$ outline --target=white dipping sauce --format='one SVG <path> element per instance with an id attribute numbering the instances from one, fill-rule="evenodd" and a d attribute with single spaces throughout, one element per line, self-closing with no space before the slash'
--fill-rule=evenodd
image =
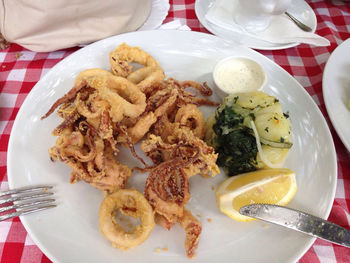
<path id="1" fill-rule="evenodd" d="M 243 58 L 232 57 L 223 60 L 218 63 L 214 71 L 214 80 L 219 89 L 221 89 L 224 93 L 229 94 L 243 92 L 249 92 L 259 90 L 261 90 L 266 81 L 266 75 L 261 66 L 257 63 L 251 59 Z"/>

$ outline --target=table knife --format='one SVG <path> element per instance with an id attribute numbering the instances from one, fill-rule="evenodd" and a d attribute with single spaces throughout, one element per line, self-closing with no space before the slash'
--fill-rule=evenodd
<path id="1" fill-rule="evenodd" d="M 311 236 L 325 240 L 346 247 L 350 247 L 350 231 L 340 226 L 315 216 L 308 214 L 304 212 L 285 207 L 275 205 L 263 204 L 250 204 L 240 208 L 239 212 L 243 215 L 255 218 L 301 232 Z"/>

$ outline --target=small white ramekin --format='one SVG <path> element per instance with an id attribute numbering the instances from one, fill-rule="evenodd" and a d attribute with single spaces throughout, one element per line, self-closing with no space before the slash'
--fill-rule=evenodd
<path id="1" fill-rule="evenodd" d="M 218 62 L 215 67 L 213 73 L 213 77 L 215 85 L 215 91 L 216 93 L 221 99 L 225 97 L 230 94 L 234 93 L 236 92 L 230 92 L 229 90 L 225 89 L 223 85 L 220 85 L 220 81 L 218 78 L 217 73 L 219 68 L 223 66 L 227 63 L 238 63 L 243 64 L 248 68 L 256 72 L 256 74 L 260 75 L 261 81 L 258 82 L 255 87 L 249 87 L 249 89 L 245 90 L 240 90 L 239 92 L 261 91 L 265 85 L 267 81 L 267 77 L 264 70 L 263 70 L 262 66 L 255 61 L 251 59 L 244 57 L 231 56 L 223 59 Z"/>

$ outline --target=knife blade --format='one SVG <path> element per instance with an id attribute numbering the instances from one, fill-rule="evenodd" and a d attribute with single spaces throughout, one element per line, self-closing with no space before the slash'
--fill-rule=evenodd
<path id="1" fill-rule="evenodd" d="M 301 232 L 311 236 L 315 237 L 346 247 L 350 247 L 350 231 L 340 226 L 320 218 L 304 212 L 285 207 L 275 205 L 263 204 L 250 204 L 240 208 L 239 212 L 243 215 L 255 218 Z"/>

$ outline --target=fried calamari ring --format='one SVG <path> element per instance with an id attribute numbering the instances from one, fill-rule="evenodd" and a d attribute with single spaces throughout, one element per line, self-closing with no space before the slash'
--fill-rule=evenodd
<path id="1" fill-rule="evenodd" d="M 186 106 L 180 107 L 176 114 L 175 119 L 175 123 L 179 123 L 181 128 L 182 127 L 187 127 L 191 129 L 194 135 L 201 139 L 203 139 L 205 135 L 205 120 L 203 115 L 196 105 L 192 104 L 187 104 Z"/>
<path id="2" fill-rule="evenodd" d="M 89 69 L 80 73 L 76 79 L 76 83 L 75 86 L 79 86 L 82 83 L 86 83 L 86 85 L 97 90 L 100 98 L 108 102 L 110 107 L 110 116 L 114 123 L 122 120 L 124 116 L 134 118 L 138 117 L 142 113 L 143 113 L 146 107 L 146 98 L 145 96 L 136 85 L 124 78 L 115 76 L 108 71 L 101 69 Z"/>
<path id="3" fill-rule="evenodd" d="M 138 47 L 134 47 L 128 46 L 125 42 L 116 49 L 110 53 L 109 58 L 112 71 L 116 76 L 120 76 L 125 78 L 132 72 L 132 66 L 128 63 L 134 62 L 142 65 L 146 67 L 159 67 L 158 62 L 149 54 Z"/>
<path id="4" fill-rule="evenodd" d="M 138 142 L 150 129 L 153 124 L 157 122 L 158 118 L 161 118 L 169 109 L 173 107 L 175 103 L 177 98 L 177 94 L 178 94 L 176 90 L 164 91 L 160 90 L 148 99 L 148 103 L 145 112 L 137 119 L 136 123 L 134 123 L 132 127 L 129 127 L 127 131 L 127 135 L 131 138 L 131 142 L 134 144 Z M 126 135 L 121 134 L 118 138 L 118 142 L 126 142 Z"/>
<path id="5" fill-rule="evenodd" d="M 117 141 L 123 143 L 127 141 L 126 136 L 130 137 L 132 143 L 135 144 L 141 139 L 143 138 L 145 134 L 149 131 L 150 127 L 157 121 L 157 117 L 155 116 L 153 112 L 149 112 L 141 117 L 135 124 L 135 125 L 127 129 L 127 134 L 128 135 L 124 134 L 119 135 Z"/>
<path id="6" fill-rule="evenodd" d="M 127 79 L 135 84 L 139 87 L 142 92 L 146 91 L 147 88 L 157 84 L 158 83 L 159 83 L 165 79 L 165 75 L 163 71 L 160 67 L 145 67 L 137 70 L 131 73 L 130 74 L 127 78 Z"/>
<path id="7" fill-rule="evenodd" d="M 74 103 L 78 113 L 88 119 L 95 118 L 99 118 L 104 110 L 108 108 L 109 104 L 105 101 L 101 100 L 102 99 L 98 97 L 98 92 L 93 92 L 95 93 L 90 94 L 87 100 L 82 100 L 82 99 L 80 94 L 77 95 L 75 100 Z"/>
<path id="8" fill-rule="evenodd" d="M 155 226 L 154 217 L 154 213 L 151 206 L 143 195 L 135 189 L 121 189 L 105 197 L 100 207 L 99 214 L 99 224 L 101 233 L 110 241 L 113 243 L 111 244 L 119 249 L 126 250 L 139 245 L 146 240 Z M 137 218 L 140 218 L 141 223 L 131 232 L 126 231 L 123 227 L 116 222 L 115 217 L 115 212 L 119 209 L 123 214 Z"/>
<path id="9" fill-rule="evenodd" d="M 78 75 L 75 81 L 75 84 L 71 90 L 61 98 L 56 101 L 45 115 L 40 118 L 43 119 L 49 116 L 59 105 L 74 101 L 79 93 L 80 94 L 79 101 L 82 95 L 86 96 L 86 100 L 96 89 L 100 99 L 107 101 L 110 107 L 110 115 L 113 121 L 116 122 L 120 121 L 124 116 L 134 118 L 138 117 L 142 113 L 144 112 L 146 105 L 146 98 L 143 92 L 133 83 L 124 78 L 118 77 L 106 70 L 95 68 L 97 69 L 89 69 L 82 72 Z M 87 113 L 86 109 L 82 110 Z M 82 109 L 80 102 L 80 109 Z"/>

